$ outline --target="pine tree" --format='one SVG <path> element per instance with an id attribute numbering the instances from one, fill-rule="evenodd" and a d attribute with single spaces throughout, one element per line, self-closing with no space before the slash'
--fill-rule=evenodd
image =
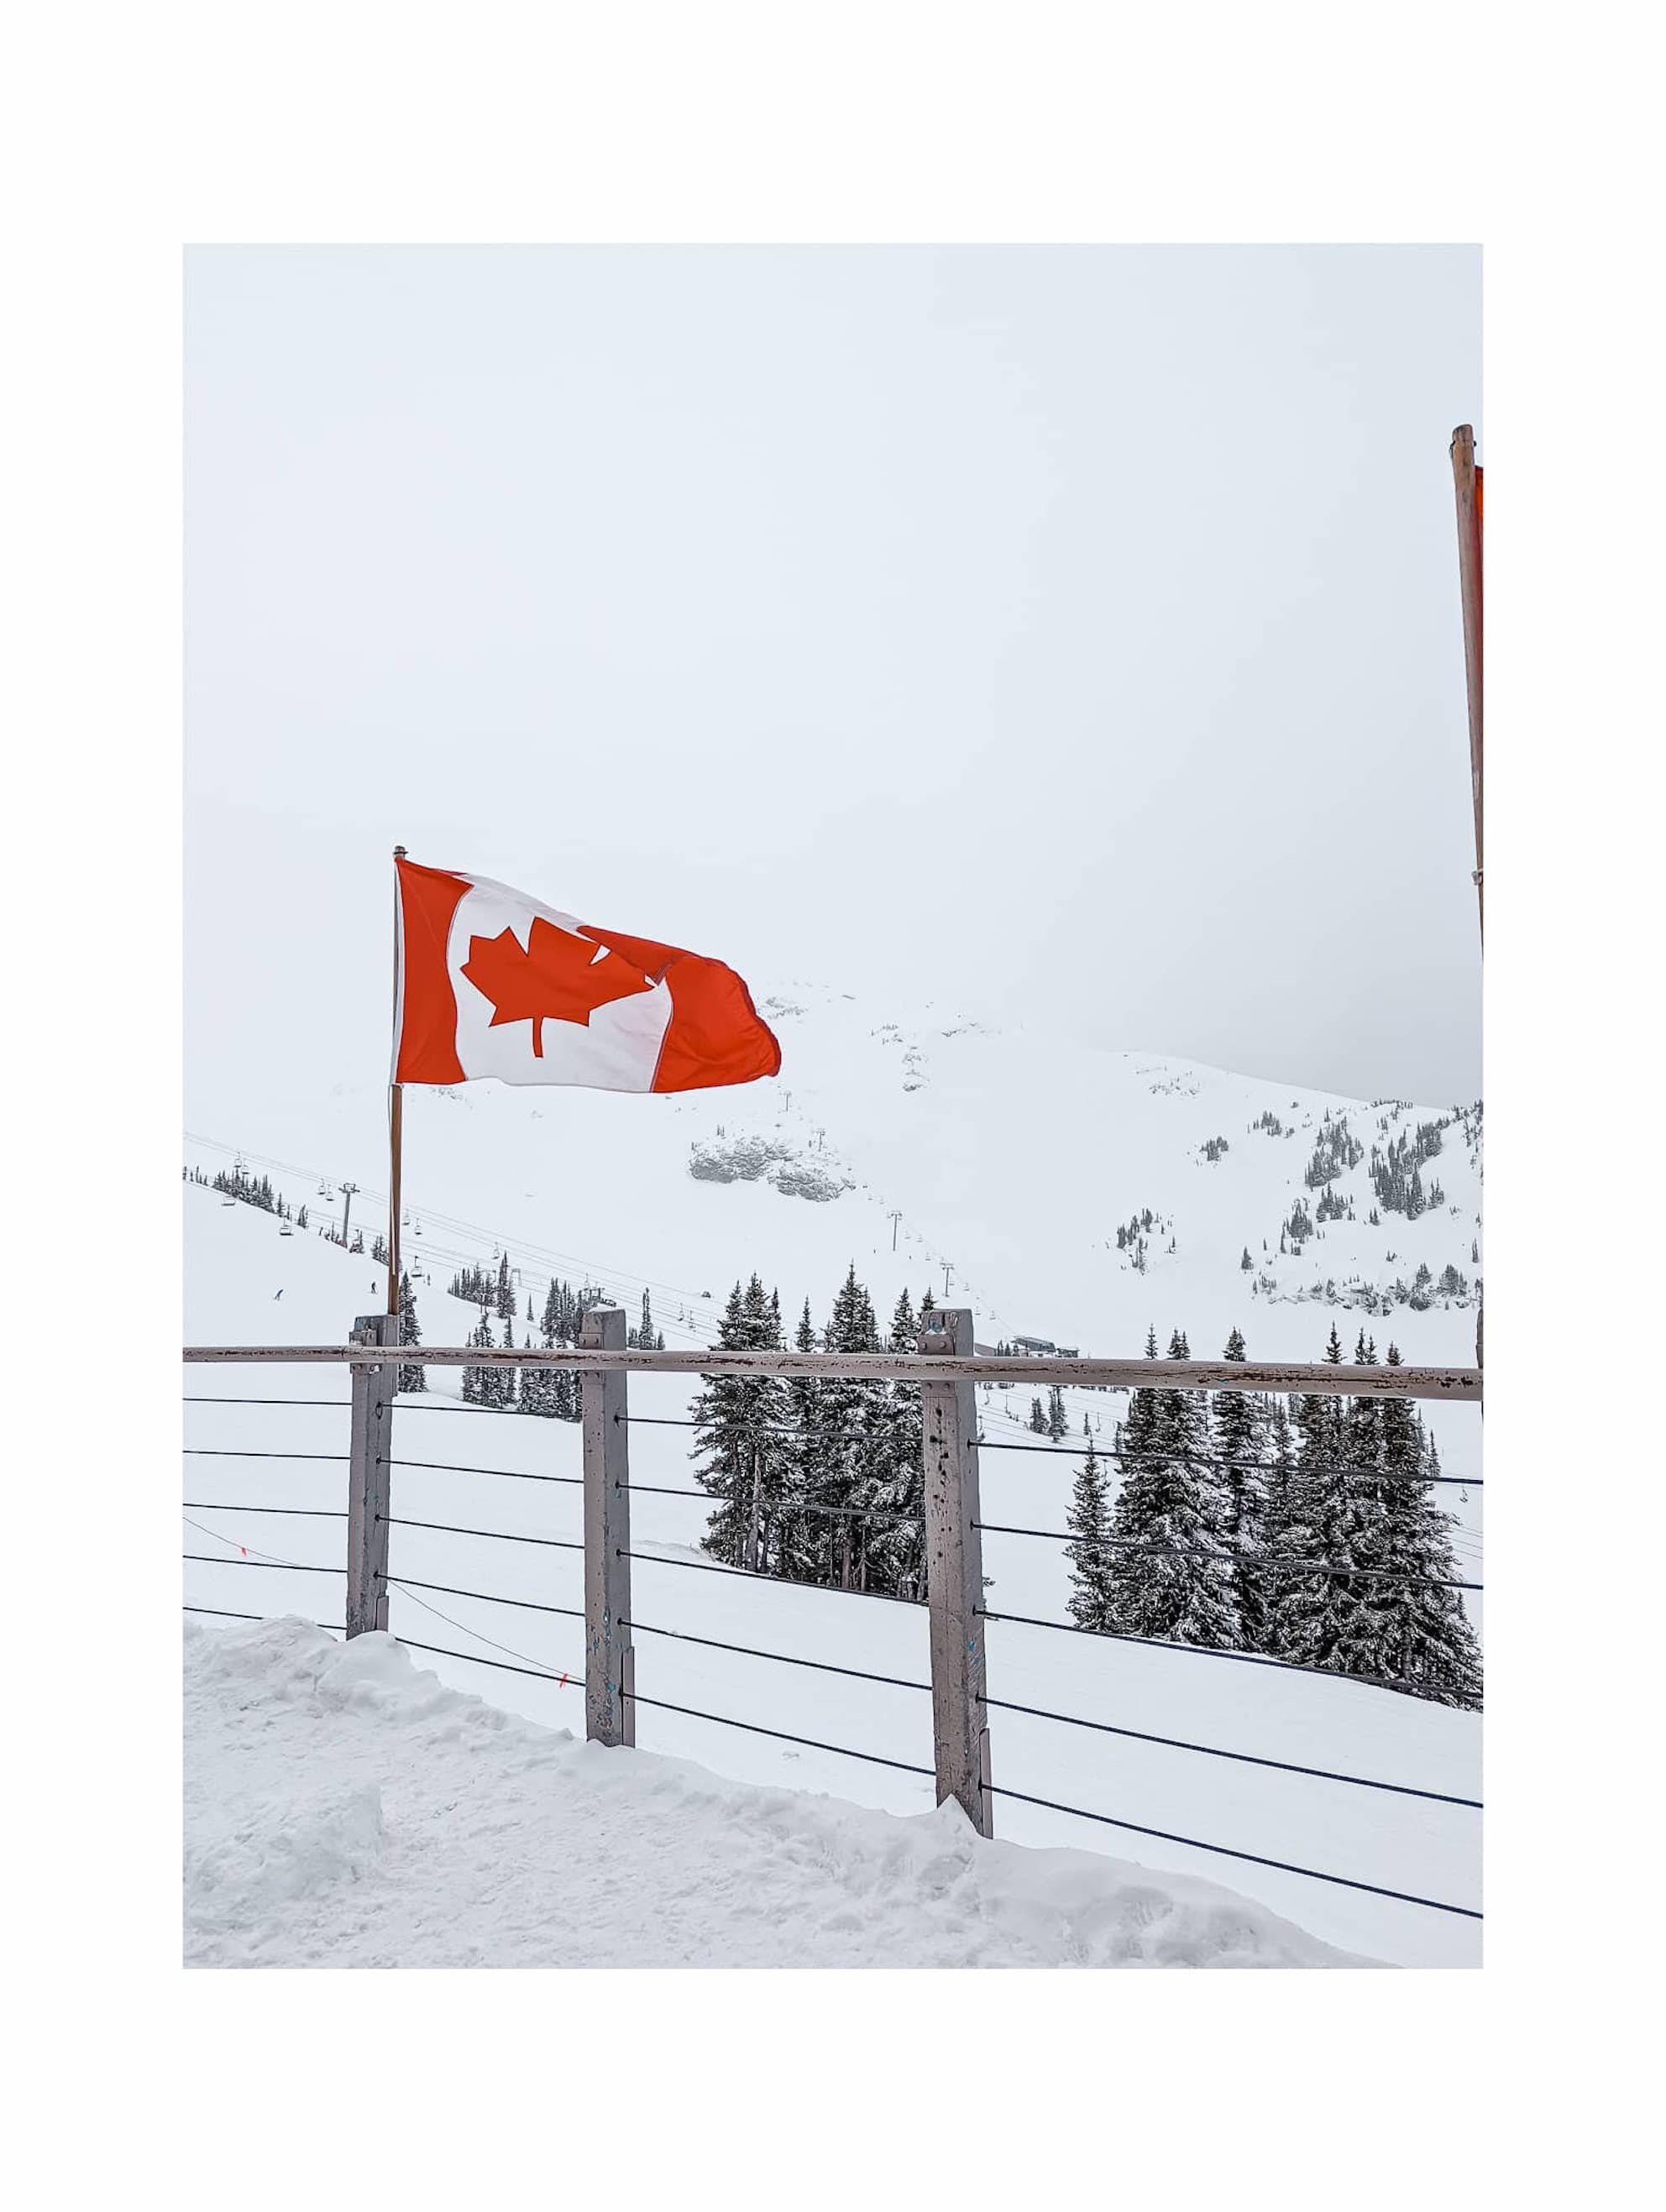
<path id="1" fill-rule="evenodd" d="M 1287 1491 L 1285 1526 L 1280 1530 L 1270 1640 L 1275 1654 L 1298 1664 L 1374 1678 L 1382 1672 L 1371 1616 L 1371 1571 L 1381 1560 L 1379 1493 L 1368 1472 L 1353 1468 L 1347 1403 L 1339 1394 L 1303 1393 L 1296 1399 L 1297 1468 Z M 1324 1356 L 1329 1364 L 1341 1364 L 1341 1346 L 1334 1322 Z"/>
<path id="2" fill-rule="evenodd" d="M 867 1525 L 855 1516 L 862 1501 L 865 1466 L 872 1451 L 883 1449 L 885 1383 L 863 1378 L 830 1376 L 823 1382 L 818 1407 L 819 1448 L 812 1474 L 814 1501 L 831 1509 L 831 1579 L 843 1589 L 866 1589 Z M 836 1300 L 824 1338 L 829 1352 L 865 1353 L 882 1349 L 869 1294 L 857 1279 L 853 1261 Z"/>
<path id="3" fill-rule="evenodd" d="M 1048 1425 L 1043 1408 L 1042 1401 L 1039 1396 L 1032 1396 L 1031 1406 L 1028 1425 L 1031 1431 L 1039 1435 L 1047 1435 Z"/>
<path id="4" fill-rule="evenodd" d="M 1268 1639 L 1268 1577 L 1251 1563 L 1268 1548 L 1268 1413 L 1265 1400 L 1250 1391 L 1221 1391 L 1213 1395 L 1209 1412 L 1210 1435 L 1226 1501 L 1225 1538 L 1235 1555 L 1234 1578 L 1243 1644 L 1251 1650 L 1265 1650 Z M 1236 1326 L 1231 1331 L 1222 1355 L 1229 1362 L 1243 1362 L 1247 1357 L 1244 1337 Z"/>
<path id="5" fill-rule="evenodd" d="M 776 1571 L 789 1579 L 807 1582 L 825 1582 L 827 1521 L 808 1510 L 819 1449 L 821 1381 L 815 1376 L 794 1376 L 787 1382 L 787 1425 L 791 1432 L 781 1480 L 782 1502 Z M 794 1349 L 804 1353 L 818 1350 L 818 1340 L 806 1297 L 793 1338 Z"/>
<path id="6" fill-rule="evenodd" d="M 507 1249 L 501 1257 L 496 1285 L 496 1306 L 499 1317 L 506 1322 L 512 1321 L 515 1309 L 515 1302 Z"/>
<path id="7" fill-rule="evenodd" d="M 408 1271 L 402 1271 L 399 1278 L 398 1340 L 401 1346 L 419 1346 L 423 1338 L 417 1319 L 416 1300 Z M 399 1392 L 420 1392 L 427 1389 L 425 1370 L 419 1364 L 400 1364 L 396 1380 L 396 1389 Z"/>
<path id="8" fill-rule="evenodd" d="M 1046 1429 L 1049 1438 L 1055 1443 L 1063 1440 L 1067 1434 L 1068 1424 L 1061 1387 L 1055 1384 L 1049 1390 Z"/>
<path id="9" fill-rule="evenodd" d="M 1456 1519 L 1438 1507 L 1432 1477 L 1439 1472 L 1438 1456 L 1411 1401 L 1386 1397 L 1379 1406 L 1379 1447 L 1386 1524 L 1383 1563 L 1390 1575 L 1376 1587 L 1383 1644 L 1389 1655 L 1388 1674 L 1415 1692 L 1444 1704 L 1478 1710 L 1483 1695 L 1481 1650 L 1456 1589 L 1441 1586 L 1461 1579 L 1450 1537 Z M 1402 1364 L 1401 1352 L 1390 1343 L 1385 1356 L 1389 1365 Z"/>
<path id="10" fill-rule="evenodd" d="M 1218 1476 L 1207 1463 L 1207 1411 L 1192 1390 L 1139 1389 L 1131 1395 L 1129 1416 L 1117 1429 L 1116 1449 L 1126 1472 L 1111 1515 L 1107 1599 L 1109 1625 L 1118 1632 L 1185 1642 L 1219 1649 L 1235 1648 L 1240 1638 L 1233 1580 L 1225 1541 L 1227 1501 Z M 1187 1358 L 1184 1337 L 1176 1332 L 1168 1348 L 1170 1359 Z M 1156 1358 L 1155 1334 L 1147 1338 L 1147 1357 Z"/>
<path id="11" fill-rule="evenodd" d="M 866 1589 L 915 1600 L 925 1595 L 924 1494 L 922 1447 L 922 1401 L 919 1385 L 902 1382 L 878 1386 L 874 1442 L 856 1491 L 858 1507 L 875 1516 L 865 1527 Z M 888 1348 L 897 1354 L 912 1354 L 917 1347 L 917 1322 L 906 1288 L 894 1308 Z"/>
<path id="12" fill-rule="evenodd" d="M 745 1374 L 706 1376 L 693 1405 L 697 1481 L 717 1500 L 702 1546 L 715 1558 L 756 1572 L 766 1572 L 778 1559 L 781 1523 L 787 1500 L 790 1455 L 781 1435 L 788 1409 L 786 1390 L 779 1377 Z M 778 1307 L 773 1307 L 755 1273 L 744 1291 L 737 1280 L 720 1324 L 719 1347 L 727 1350 L 780 1349 Z"/>
<path id="13" fill-rule="evenodd" d="M 628 1341 L 630 1346 L 650 1351 L 665 1348 L 663 1335 L 656 1333 L 651 1310 L 649 1291 L 645 1287 L 642 1296 L 640 1327 L 628 1332 Z"/>
<path id="14" fill-rule="evenodd" d="M 1073 1540 L 1065 1551 L 1071 1567 L 1072 1589 L 1068 1607 L 1077 1626 L 1100 1633 L 1114 1627 L 1111 1598 L 1111 1554 L 1106 1542 L 1110 1526 L 1104 1468 L 1090 1439 L 1085 1457 L 1075 1479 L 1067 1521 Z"/>
<path id="15" fill-rule="evenodd" d="M 487 1366 L 470 1366 L 463 1370 L 462 1396 L 465 1402 L 490 1407 L 496 1403 L 496 1376 L 493 1369 Z M 491 1329 L 488 1306 L 482 1303 L 480 1323 L 468 1336 L 467 1344 L 470 1348 L 489 1348 L 496 1343 Z"/>

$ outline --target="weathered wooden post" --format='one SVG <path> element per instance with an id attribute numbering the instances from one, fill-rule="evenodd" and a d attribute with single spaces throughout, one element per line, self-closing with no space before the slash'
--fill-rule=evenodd
<path id="1" fill-rule="evenodd" d="M 589 1740 L 612 1746 L 635 1744 L 635 1713 L 631 1652 L 625 1627 L 630 1611 L 629 1520 L 627 1380 L 624 1370 L 583 1370 L 581 1377 L 585 1543 L 587 1734 Z M 597 1306 L 583 1315 L 579 1341 L 581 1350 L 625 1350 L 628 1323 L 623 1309 Z"/>
<path id="2" fill-rule="evenodd" d="M 391 1418 L 397 1382 L 397 1358 L 351 1365 L 347 1573 L 345 1624 L 347 1638 L 388 1628 L 388 1516 L 391 1510 Z M 399 1316 L 395 1312 L 359 1316 L 349 1341 L 356 1344 L 385 1346 L 397 1352 Z"/>
<path id="3" fill-rule="evenodd" d="M 994 1833 L 984 1713 L 985 1658 L 975 1385 L 968 1379 L 922 1383 L 922 1442 L 926 1516 L 926 1556 L 937 1800 L 956 1798 L 980 1834 Z M 973 1314 L 967 1309 L 939 1309 L 925 1318 L 917 1343 L 921 1354 L 971 1358 L 974 1352 Z"/>

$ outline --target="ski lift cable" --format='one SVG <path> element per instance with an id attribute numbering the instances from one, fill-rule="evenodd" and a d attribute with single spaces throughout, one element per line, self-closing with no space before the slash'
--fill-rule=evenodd
<path id="1" fill-rule="evenodd" d="M 499 1250 L 516 1243 L 532 1260 L 554 1261 L 591 1279 L 612 1279 L 634 1291 L 647 1289 L 683 1300 L 698 1302 L 701 1295 L 689 1288 L 625 1269 L 605 1267 L 557 1249 L 520 1240 L 505 1240 L 502 1234 L 459 1218 L 423 1208 L 426 1218 L 445 1228 L 459 1231 L 479 1242 L 495 1242 Z M 241 1157 L 259 1166 L 310 1182 L 316 1173 L 323 1182 L 322 1171 L 247 1151 Z M 189 1129 L 184 1133 L 189 1141 L 235 1158 L 239 1149 Z M 386 1204 L 386 1194 L 370 1185 L 360 1185 L 355 1192 L 372 1206 Z M 441 1249 L 441 1257 L 473 1257 L 477 1255 L 459 1255 Z"/>

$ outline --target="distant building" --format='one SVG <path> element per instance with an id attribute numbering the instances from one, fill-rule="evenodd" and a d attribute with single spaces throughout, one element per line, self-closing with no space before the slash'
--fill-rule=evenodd
<path id="1" fill-rule="evenodd" d="M 1058 1346 L 1050 1340 L 1016 1334 L 1012 1340 L 1016 1350 L 1028 1356 L 1058 1355 Z"/>

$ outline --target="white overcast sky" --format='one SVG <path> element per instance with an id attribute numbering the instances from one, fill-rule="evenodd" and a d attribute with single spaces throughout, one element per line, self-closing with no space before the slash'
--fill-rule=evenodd
<path id="1" fill-rule="evenodd" d="M 391 849 L 501 877 L 584 917 L 721 955 L 753 978 L 818 976 L 874 1000 L 953 999 L 996 1018 L 1359 1094 L 1468 1099 L 1480 1091 L 1480 975 L 1449 434 L 1480 414 L 1480 264 L 1472 248 L 206 248 L 186 264 L 187 1097 L 198 1117 L 229 1115 L 282 1042 L 295 1080 L 375 1074 L 387 1053 Z"/>

